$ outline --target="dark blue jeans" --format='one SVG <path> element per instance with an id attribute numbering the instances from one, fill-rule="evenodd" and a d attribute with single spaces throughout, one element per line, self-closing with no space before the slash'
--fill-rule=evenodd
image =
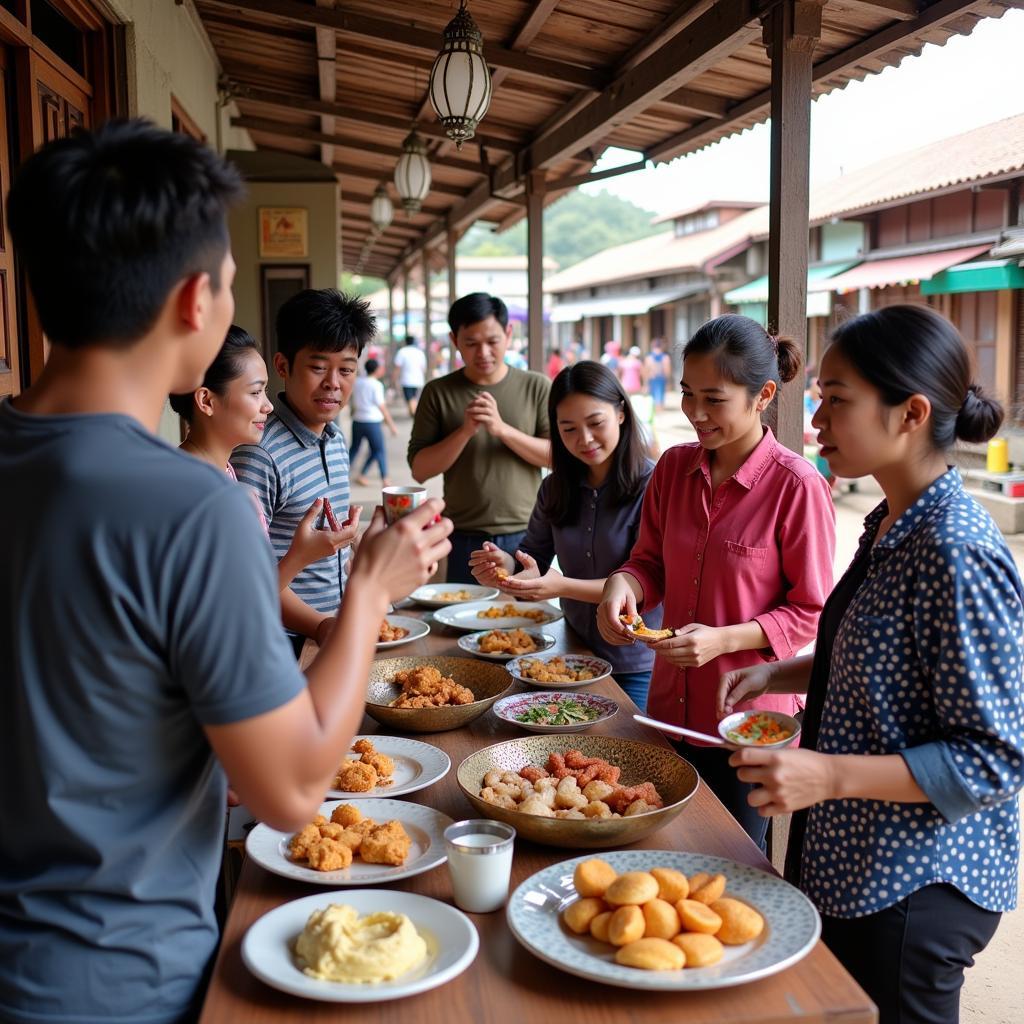
<path id="1" fill-rule="evenodd" d="M 500 535 L 492 535 L 474 532 L 453 531 L 449 538 L 452 548 L 448 556 L 447 569 L 447 583 L 476 583 L 469 569 L 469 558 L 472 552 L 482 548 L 484 541 L 489 541 L 507 553 L 514 555 L 525 537 L 525 531 Z"/>
<path id="2" fill-rule="evenodd" d="M 353 421 L 352 442 L 350 448 L 350 466 L 355 469 L 356 457 L 364 438 L 369 446 L 369 453 L 361 469 L 357 473 L 358 477 L 365 475 L 372 463 L 377 462 L 382 478 L 387 478 L 387 456 L 384 439 L 382 423 L 374 422 Z"/>

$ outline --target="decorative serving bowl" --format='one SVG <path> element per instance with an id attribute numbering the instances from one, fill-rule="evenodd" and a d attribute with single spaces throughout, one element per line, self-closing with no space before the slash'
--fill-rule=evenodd
<path id="1" fill-rule="evenodd" d="M 577 733 L 586 731 L 609 720 L 619 711 L 619 704 L 612 699 L 598 694 L 558 690 L 551 691 L 515 693 L 500 699 L 493 707 L 493 713 L 504 722 L 529 732 L 548 735 Z M 575 701 L 597 716 L 589 720 L 561 725 L 519 720 L 518 715 L 527 714 L 537 707 L 545 707 L 567 700 Z"/>
<path id="2" fill-rule="evenodd" d="M 699 778 L 694 767 L 667 747 L 617 737 L 577 734 L 572 736 L 534 736 L 507 741 L 484 748 L 466 758 L 457 769 L 457 781 L 464 794 L 480 816 L 511 824 L 522 838 L 550 846 L 585 849 L 597 849 L 622 846 L 639 841 L 661 828 L 679 814 L 698 789 Z M 652 782 L 665 803 L 662 808 L 636 815 L 601 819 L 565 819 L 551 818 L 505 809 L 482 799 L 479 795 L 485 774 L 492 770 L 517 772 L 527 765 L 544 766 L 551 752 L 563 753 L 578 748 L 585 756 L 601 758 L 621 768 L 620 785 L 631 786 L 646 781 Z"/>
<path id="3" fill-rule="evenodd" d="M 511 688 L 513 680 L 503 666 L 470 658 L 439 656 L 409 657 L 375 660 L 371 666 L 366 693 L 366 713 L 380 723 L 399 731 L 428 733 L 452 730 L 467 724 L 486 712 L 494 702 Z M 431 665 L 459 684 L 472 690 L 477 699 L 470 704 L 423 708 L 396 708 L 388 705 L 401 694 L 401 686 L 393 681 L 397 672 Z"/>
<path id="4" fill-rule="evenodd" d="M 736 747 L 752 746 L 761 749 L 781 749 L 794 743 L 800 735 L 801 723 L 794 718 L 781 712 L 753 709 L 734 713 L 721 720 L 718 725 L 718 732 L 724 740 Z M 752 719 L 765 718 L 774 720 L 778 725 L 790 733 L 786 738 L 768 743 L 762 743 L 740 738 L 734 732 Z"/>

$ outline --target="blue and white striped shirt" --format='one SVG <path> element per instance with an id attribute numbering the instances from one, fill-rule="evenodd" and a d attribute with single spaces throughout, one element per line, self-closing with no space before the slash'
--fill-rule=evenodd
<path id="1" fill-rule="evenodd" d="M 299 420 L 281 395 L 275 411 L 269 415 L 260 445 L 244 445 L 235 449 L 230 460 L 239 480 L 253 489 L 268 523 L 271 542 L 278 560 L 287 552 L 300 521 L 316 498 L 327 496 L 340 520 L 346 517 L 350 499 L 348 451 L 342 433 L 334 423 L 326 423 L 322 435 L 317 435 Z M 334 613 L 341 603 L 350 549 L 344 549 L 303 569 L 289 587 L 302 600 L 321 613 Z"/>

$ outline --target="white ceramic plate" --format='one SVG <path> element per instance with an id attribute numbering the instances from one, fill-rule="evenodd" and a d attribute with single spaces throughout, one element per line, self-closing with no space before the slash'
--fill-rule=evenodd
<path id="1" fill-rule="evenodd" d="M 480 639 L 492 631 L 488 629 L 460 637 L 457 642 L 459 648 L 480 658 L 497 661 L 508 661 L 519 655 L 504 653 L 492 653 L 482 652 L 479 647 Z M 524 631 L 534 638 L 537 648 L 533 654 L 542 653 L 552 648 L 557 643 L 553 636 L 532 629 Z"/>
<path id="2" fill-rule="evenodd" d="M 524 655 L 506 663 L 506 670 L 518 681 L 530 686 L 547 689 L 569 689 L 594 683 L 606 678 L 611 674 L 612 666 L 608 661 L 590 655 L 558 654 L 551 654 L 538 657 L 534 655 Z M 523 673 L 523 662 L 530 660 L 548 662 L 556 658 L 562 658 L 570 669 L 590 669 L 594 674 L 593 678 L 564 682 L 534 680 Z"/>
<path id="3" fill-rule="evenodd" d="M 461 974 L 473 961 L 479 948 L 479 939 L 475 927 L 465 915 L 451 906 L 418 894 L 386 890 L 348 890 L 318 894 L 283 904 L 254 922 L 243 939 L 241 952 L 245 965 L 256 977 L 273 988 L 305 998 L 331 1002 L 381 1002 L 413 995 L 442 985 Z M 374 984 L 348 984 L 317 979 L 306 975 L 295 961 L 292 948 L 312 912 L 332 903 L 348 904 L 363 914 L 383 910 L 407 914 L 427 944 L 428 956 L 424 963 L 391 981 Z"/>
<path id="4" fill-rule="evenodd" d="M 395 768 L 390 785 L 376 787 L 372 790 L 362 793 L 351 793 L 333 789 L 327 790 L 327 797 L 345 800 L 359 800 L 367 798 L 395 797 L 415 792 L 426 787 L 443 778 L 451 768 L 451 761 L 447 754 L 433 745 L 406 737 L 379 735 L 370 735 L 365 737 L 357 736 L 353 741 L 365 738 L 372 742 L 377 752 L 385 754 L 393 759 Z M 357 760 L 360 755 L 349 752 L 348 759 Z"/>
<path id="5" fill-rule="evenodd" d="M 498 700 L 491 709 L 499 719 L 526 731 L 541 734 L 563 734 L 583 732 L 610 719 L 618 712 L 619 706 L 616 701 L 598 694 L 562 691 L 525 692 L 517 693 Z M 533 707 L 562 701 L 571 699 L 596 712 L 598 717 L 590 721 L 564 725 L 553 725 L 518 720 L 517 716 L 529 711 Z"/>
<path id="6" fill-rule="evenodd" d="M 586 855 L 549 866 L 523 882 L 510 897 L 507 912 L 508 923 L 517 940 L 540 959 L 571 974 L 613 986 L 644 990 L 667 991 L 722 988 L 747 983 L 776 973 L 804 958 L 817 942 L 821 926 L 818 912 L 807 897 L 780 877 L 721 857 L 676 851 L 641 849 L 599 853 L 618 873 L 660 866 L 678 869 L 688 875 L 701 871 L 726 874 L 728 881 L 726 894 L 750 904 L 763 915 L 767 924 L 760 937 L 742 946 L 726 946 L 723 960 L 711 967 L 664 971 L 645 971 L 616 964 L 614 947 L 587 936 L 575 936 L 561 923 L 561 911 L 577 898 L 572 881 L 575 866 L 593 855 Z"/>
<path id="7" fill-rule="evenodd" d="M 430 633 L 430 624 L 421 619 L 391 614 L 385 616 L 387 622 L 393 626 L 402 627 L 409 631 L 407 635 L 399 639 L 385 642 L 378 641 L 376 645 L 377 650 L 387 649 L 409 643 Z"/>
<path id="8" fill-rule="evenodd" d="M 450 583 L 452 584 L 432 584 L 419 587 L 408 598 L 425 607 L 437 609 L 471 601 L 486 601 L 498 596 L 499 592 L 497 588 L 471 584 Z M 459 596 L 466 593 L 470 596 Z"/>
<path id="9" fill-rule="evenodd" d="M 443 864 L 447 860 L 442 831 L 453 822 L 450 817 L 432 808 L 410 802 L 384 799 L 354 800 L 325 801 L 318 812 L 329 819 L 335 807 L 342 802 L 356 803 L 365 816 L 381 823 L 394 819 L 399 820 L 412 840 L 410 852 L 403 866 L 393 866 L 363 863 L 357 856 L 349 868 L 324 873 L 291 860 L 288 855 L 288 845 L 294 833 L 274 830 L 262 823 L 253 828 L 246 839 L 246 853 L 261 867 L 283 877 L 314 884 L 338 886 L 383 884 L 417 875 Z"/>
<path id="10" fill-rule="evenodd" d="M 563 618 L 562 612 L 553 605 L 545 602 L 519 602 L 510 599 L 506 600 L 472 602 L 439 609 L 434 614 L 435 621 L 453 628 L 467 632 L 476 632 L 498 628 L 509 629 L 518 627 L 531 628 L 543 627 Z M 522 615 L 493 618 L 480 618 L 480 612 L 493 608 L 503 608 L 507 605 L 514 605 L 517 610 L 542 611 L 546 617 L 541 623 Z"/>

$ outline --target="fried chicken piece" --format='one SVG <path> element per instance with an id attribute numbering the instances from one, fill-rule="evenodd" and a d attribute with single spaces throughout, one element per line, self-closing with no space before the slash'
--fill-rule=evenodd
<path id="1" fill-rule="evenodd" d="M 376 769 L 371 765 L 358 761 L 346 760 L 340 765 L 334 781 L 334 788 L 346 792 L 368 792 L 376 786 L 378 778 Z"/>
<path id="2" fill-rule="evenodd" d="M 372 819 L 368 818 L 363 819 L 348 826 L 348 829 L 357 833 L 364 837 L 374 830 L 374 828 L 378 827 L 378 823 Z"/>
<path id="3" fill-rule="evenodd" d="M 364 836 L 360 849 L 360 857 L 366 863 L 397 866 L 403 864 L 410 851 L 412 843 L 410 838 L 399 821 L 392 820 L 373 829 L 368 835 Z"/>
<path id="4" fill-rule="evenodd" d="M 373 742 L 368 738 L 365 737 L 358 740 L 352 745 L 351 750 L 359 754 L 374 753 L 375 749 Z"/>
<path id="5" fill-rule="evenodd" d="M 579 749 L 569 749 L 564 756 L 564 761 L 567 766 L 574 769 L 583 769 L 598 764 L 608 764 L 600 758 L 592 758 L 586 757 Z"/>
<path id="6" fill-rule="evenodd" d="M 660 808 L 665 805 L 652 782 L 646 781 L 636 786 L 628 787 L 619 787 L 611 794 L 605 798 L 605 802 L 617 813 L 623 813 L 629 805 L 638 800 L 646 801 L 651 809 Z"/>
<path id="7" fill-rule="evenodd" d="M 321 837 L 319 827 L 315 824 L 309 824 L 293 836 L 289 844 L 289 856 L 294 860 L 298 861 L 306 858 L 309 847 L 315 843 L 319 842 Z"/>
<path id="8" fill-rule="evenodd" d="M 471 690 L 456 683 L 452 678 L 443 676 L 434 666 L 421 666 L 414 669 L 398 672 L 394 680 L 402 686 L 402 692 L 399 697 L 392 701 L 390 706 L 401 708 L 425 708 L 468 704 L 475 701 L 475 697 Z"/>
<path id="9" fill-rule="evenodd" d="M 527 765 L 519 771 L 519 775 L 524 779 L 533 783 L 537 783 L 540 779 L 549 777 L 549 773 L 545 769 L 538 766 L 531 765 Z"/>
<path id="10" fill-rule="evenodd" d="M 329 839 L 340 841 L 346 830 L 342 825 L 328 821 L 326 825 L 319 826 L 319 830 L 321 838 L 331 838 Z"/>
<path id="11" fill-rule="evenodd" d="M 365 764 L 372 766 L 376 771 L 378 778 L 378 785 L 383 780 L 388 779 L 394 774 L 394 761 L 390 756 L 376 751 L 368 751 L 361 754 L 360 761 Z"/>
<path id="12" fill-rule="evenodd" d="M 319 826 L 327 823 L 327 819 L 322 815 L 318 814 L 313 820 L 312 824 Z"/>
<path id="13" fill-rule="evenodd" d="M 351 865 L 353 858 L 352 849 L 335 840 L 328 838 L 324 838 L 310 847 L 307 856 L 311 867 L 316 870 L 325 872 L 344 869 Z"/>
<path id="14" fill-rule="evenodd" d="M 519 655 L 536 651 L 537 647 L 535 640 L 521 628 L 508 631 L 497 629 L 491 631 L 480 638 L 478 646 L 480 651 L 484 653 L 506 653 L 514 655 Z"/>
<path id="15" fill-rule="evenodd" d="M 559 771 L 563 771 L 566 767 L 564 756 L 556 751 L 549 754 L 546 766 L 548 774 L 556 776 Z"/>
<path id="16" fill-rule="evenodd" d="M 343 828 L 341 834 L 337 837 L 337 841 L 348 847 L 352 851 L 355 856 L 359 851 L 364 837 L 363 833 L 352 828 Z"/>
<path id="17" fill-rule="evenodd" d="M 331 821 L 345 828 L 349 828 L 358 822 L 364 820 L 364 816 L 357 806 L 352 804 L 342 803 L 335 808 L 331 816 Z"/>

